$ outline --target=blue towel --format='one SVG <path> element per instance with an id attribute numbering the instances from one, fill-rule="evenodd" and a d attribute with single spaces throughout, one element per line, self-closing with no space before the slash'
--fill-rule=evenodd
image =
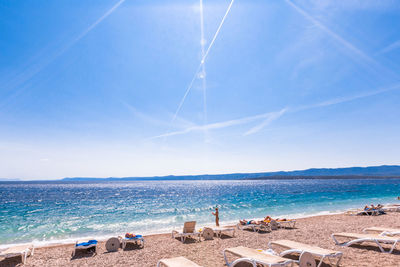
<path id="1" fill-rule="evenodd" d="M 137 239 L 142 238 L 142 235 L 136 235 L 135 237 L 129 238 L 125 237 L 125 239 Z"/>
<path id="2" fill-rule="evenodd" d="M 98 242 L 97 240 L 89 240 L 88 242 L 84 242 L 76 244 L 76 247 L 81 246 L 89 246 L 95 244 L 99 243 Z"/>

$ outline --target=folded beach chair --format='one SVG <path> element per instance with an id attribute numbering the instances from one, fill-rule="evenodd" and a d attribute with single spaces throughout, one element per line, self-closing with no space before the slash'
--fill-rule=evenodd
<path id="1" fill-rule="evenodd" d="M 19 256 L 21 256 L 22 263 L 25 264 L 27 257 L 34 254 L 34 249 L 33 245 L 19 245 L 21 246 L 16 246 L 12 247 L 2 250 L 0 250 L 0 258 L 9 258 Z"/>
<path id="2" fill-rule="evenodd" d="M 261 265 L 270 267 L 293 266 L 294 261 L 289 259 L 283 258 L 279 256 L 264 253 L 255 249 L 240 246 L 233 248 L 228 248 L 223 251 L 225 261 L 227 266 L 234 267 L 236 264 L 245 262 L 251 264 L 255 267 Z M 227 252 L 239 258 L 229 263 L 227 256 Z"/>
<path id="3" fill-rule="evenodd" d="M 184 257 L 175 257 L 177 258 L 162 259 L 158 261 L 157 266 L 158 267 L 163 267 L 161 266 L 170 267 L 202 267 Z"/>
<path id="4" fill-rule="evenodd" d="M 186 238 L 189 237 L 193 238 L 197 236 L 200 242 L 200 232 L 195 231 L 196 221 L 190 221 L 184 223 L 183 231 L 181 232 L 180 232 L 173 230 L 172 233 L 172 238 L 180 237 L 182 242 L 185 242 Z"/>
<path id="5" fill-rule="evenodd" d="M 389 228 L 381 227 L 369 227 L 371 228 L 367 228 L 363 229 L 363 232 L 368 233 L 377 233 L 381 235 L 385 235 L 389 236 L 400 235 L 400 229 Z"/>
<path id="6" fill-rule="evenodd" d="M 126 249 L 125 248 L 127 244 L 127 243 L 131 243 L 139 245 L 143 247 L 144 247 L 144 239 L 142 235 L 137 235 L 134 237 L 124 237 L 120 236 L 118 237 L 120 242 L 122 245 L 122 249 Z"/>
<path id="7" fill-rule="evenodd" d="M 90 240 L 86 242 L 83 242 L 79 243 L 79 241 L 76 241 L 76 242 L 73 253 L 72 252 L 72 257 L 74 257 L 76 253 L 77 250 L 84 250 L 93 249 L 95 253 L 97 249 L 97 245 L 98 241 L 96 240 Z"/>
<path id="8" fill-rule="evenodd" d="M 279 240 L 275 241 L 268 242 L 269 249 L 273 249 L 272 245 L 281 247 L 286 249 L 278 255 L 283 256 L 290 254 L 299 254 L 301 259 L 301 255 L 306 252 L 310 253 L 314 258 L 319 256 L 320 260 L 318 266 L 319 267 L 322 263 L 325 258 L 327 258 L 331 266 L 332 265 L 331 258 L 338 258 L 335 266 L 339 266 L 343 253 L 341 252 L 325 249 L 318 247 L 289 240 Z"/>
<path id="9" fill-rule="evenodd" d="M 347 233 L 335 233 L 331 235 L 333 239 L 336 244 L 342 246 L 349 246 L 353 244 L 367 242 L 371 242 L 376 244 L 382 252 L 387 253 L 392 253 L 400 239 L 400 237 L 384 236 L 375 234 L 371 234 Z M 351 241 L 345 242 L 342 243 L 338 242 L 337 237 L 349 239 L 353 239 Z M 387 251 L 385 251 L 381 244 L 392 244 L 392 247 Z"/>

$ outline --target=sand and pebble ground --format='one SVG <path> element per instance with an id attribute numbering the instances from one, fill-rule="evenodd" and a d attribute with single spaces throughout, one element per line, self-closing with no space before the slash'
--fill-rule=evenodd
<path id="1" fill-rule="evenodd" d="M 217 238 L 207 241 L 183 243 L 176 239 L 172 239 L 170 234 L 162 234 L 145 236 L 145 248 L 138 248 L 130 245 L 124 250 L 120 249 L 116 252 L 108 253 L 105 248 L 105 242 L 99 242 L 98 250 L 96 255 L 80 253 L 72 259 L 71 255 L 74 245 L 59 245 L 48 247 L 37 248 L 34 255 L 28 258 L 25 266 L 133 266 L 141 267 L 156 266 L 158 259 L 183 256 L 204 267 L 225 266 L 222 250 L 226 248 L 238 246 L 243 246 L 260 249 L 267 249 L 268 241 L 282 239 L 288 239 L 342 252 L 344 255 L 340 266 L 400 266 L 400 246 L 391 254 L 382 253 L 375 244 L 356 245 L 349 247 L 340 247 L 334 244 L 330 234 L 337 232 L 354 232 L 361 233 L 363 228 L 375 226 L 395 228 L 400 228 L 400 213 L 391 213 L 381 216 L 351 216 L 342 214 L 336 215 L 328 215 L 297 219 L 296 229 L 281 229 L 265 233 L 256 233 L 249 231 L 237 231 L 236 237 L 232 238 L 227 237 Z M 19 258 L 10 258 L 0 262 L 0 266 L 22 266 Z M 330 264 L 323 264 L 324 267 Z"/>

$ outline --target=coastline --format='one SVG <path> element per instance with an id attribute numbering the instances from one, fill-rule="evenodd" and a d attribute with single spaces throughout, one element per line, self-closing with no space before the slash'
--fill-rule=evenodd
<path id="1" fill-rule="evenodd" d="M 112 254 L 105 251 L 105 241 L 99 241 L 97 255 L 82 254 L 77 257 L 71 258 L 71 253 L 73 249 L 73 244 L 56 244 L 36 248 L 34 256 L 29 257 L 25 266 L 83 266 L 87 265 L 98 266 L 155 266 L 159 259 L 179 256 L 183 256 L 202 266 L 224 266 L 224 260 L 222 254 L 223 249 L 230 247 L 243 246 L 258 249 L 267 249 L 268 241 L 283 239 L 287 239 L 338 251 L 342 251 L 344 255 L 341 266 L 397 266 L 400 250 L 395 250 L 393 254 L 383 254 L 374 244 L 358 245 L 350 247 L 342 247 L 335 245 L 331 237 L 333 232 L 350 232 L 361 233 L 363 228 L 377 226 L 396 228 L 400 228 L 400 213 L 393 212 L 380 216 L 350 216 L 342 214 L 309 216 L 297 219 L 296 229 L 280 229 L 275 231 L 263 233 L 257 233 L 250 231 L 237 231 L 236 237 L 215 238 L 209 241 L 183 243 L 178 240 L 171 239 L 170 233 L 145 235 L 145 247 L 141 249 L 134 247 L 124 250 L 120 249 Z M 14 266 L 17 258 L 0 261 L 0 266 Z"/>
<path id="2" fill-rule="evenodd" d="M 90 235 L 73 238 L 60 239 L 44 241 L 37 241 L 25 242 L 9 244 L 0 244 L 0 249 L 3 249 L 21 245 L 33 244 L 35 248 L 44 248 L 48 247 L 70 245 L 74 244 L 78 240 L 86 240 L 95 239 L 101 242 L 103 242 L 112 237 L 116 237 L 125 233 L 117 233 L 112 235 L 96 236 Z M 321 216 L 325 216 L 343 214 L 347 210 L 341 210 L 339 211 L 324 211 L 311 214 L 291 214 L 280 216 L 281 218 L 296 219 L 301 219 L 314 217 Z M 180 230 L 180 228 L 175 227 L 171 227 L 169 232 L 165 230 L 155 231 L 150 231 L 146 232 L 136 231 L 137 234 L 142 234 L 144 237 L 170 234 L 172 230 Z M 221 225 L 228 226 L 236 226 L 240 218 L 236 219 L 238 220 L 232 221 L 220 221 Z M 197 225 L 197 228 L 201 228 L 213 226 L 215 223 L 213 220 L 208 223 Z M 250 218 L 256 220 L 261 220 L 264 218 Z"/>
<path id="3" fill-rule="evenodd" d="M 97 236 L 91 235 L 61 239 L 52 240 L 44 241 L 37 241 L 25 242 L 9 244 L 0 244 L 0 249 L 3 249 L 21 245 L 33 244 L 35 248 L 44 248 L 48 247 L 70 245 L 74 244 L 78 240 L 86 240 L 95 239 L 101 242 L 103 242 L 112 237 L 117 237 L 125 233 L 114 233 L 116 234 L 100 236 L 96 235 Z M 283 215 L 279 216 L 279 218 L 296 219 L 296 220 L 322 216 L 338 215 L 342 215 L 350 209 L 354 209 L 361 208 L 360 206 L 356 206 L 348 209 L 343 210 L 343 209 L 331 211 L 327 210 L 309 214 L 300 213 Z M 170 234 L 172 230 L 180 230 L 180 228 L 175 227 L 171 226 L 170 230 L 163 229 L 159 231 L 135 231 L 135 233 L 143 235 L 145 237 Z M 236 226 L 240 218 L 236 219 L 238 220 L 232 221 L 220 221 L 220 224 L 226 226 Z M 198 228 L 210 227 L 214 225 L 214 221 L 210 221 L 210 222 L 195 226 Z M 384 203 L 383 206 L 393 205 L 397 205 L 394 203 Z M 247 218 L 246 219 L 262 220 L 264 218 Z M 277 219 L 277 216 L 272 216 L 270 216 Z"/>

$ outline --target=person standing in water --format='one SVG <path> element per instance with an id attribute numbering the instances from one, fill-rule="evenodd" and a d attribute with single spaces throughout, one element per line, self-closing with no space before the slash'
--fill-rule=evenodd
<path id="1" fill-rule="evenodd" d="M 216 226 L 219 227 L 219 211 L 217 206 L 215 209 L 215 212 L 212 212 L 212 213 L 215 217 Z"/>

